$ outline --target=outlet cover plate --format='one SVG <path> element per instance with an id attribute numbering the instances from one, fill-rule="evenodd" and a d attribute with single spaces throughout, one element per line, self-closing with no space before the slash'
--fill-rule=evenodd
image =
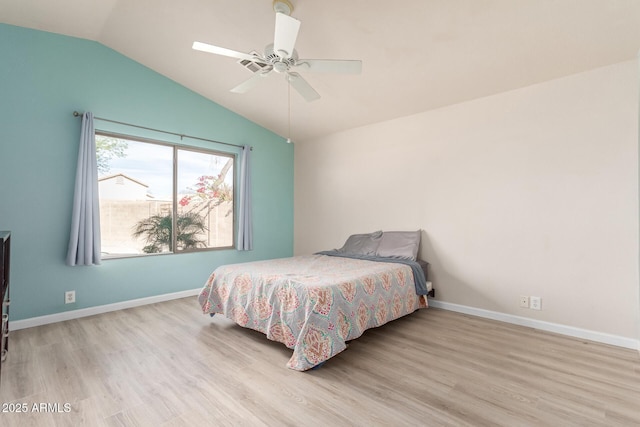
<path id="1" fill-rule="evenodd" d="M 541 298 L 536 296 L 531 296 L 530 299 L 530 308 L 534 310 L 541 310 Z"/>
<path id="2" fill-rule="evenodd" d="M 75 291 L 66 291 L 65 294 L 65 304 L 69 304 L 77 302 L 76 301 Z"/>
<path id="3" fill-rule="evenodd" d="M 522 308 L 529 308 L 530 301 L 528 296 L 520 296 L 519 305 Z"/>

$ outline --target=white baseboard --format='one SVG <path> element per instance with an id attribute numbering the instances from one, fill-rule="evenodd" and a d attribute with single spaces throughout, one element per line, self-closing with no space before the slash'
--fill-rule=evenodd
<path id="1" fill-rule="evenodd" d="M 523 317 L 487 310 L 451 303 L 429 299 L 429 306 L 476 316 L 546 331 L 569 336 L 636 350 L 640 348 L 640 340 L 594 331 Z"/>
<path id="2" fill-rule="evenodd" d="M 629 338 L 578 328 L 529 318 L 435 300 L 429 298 L 429 306 L 504 322 L 560 334 L 640 351 L 640 341 Z M 11 321 L 10 326 L 12 331 L 33 327 L 105 313 L 140 306 L 198 295 L 201 288 L 189 290 L 121 302 L 65 312 L 19 320 Z"/>
<path id="3" fill-rule="evenodd" d="M 137 299 L 110 304 L 75 310 L 20 320 L 10 321 L 10 327 L 11 331 L 59 322 L 86 317 L 98 314 L 109 312 L 166 301 L 198 295 L 201 288 L 189 290 Z"/>

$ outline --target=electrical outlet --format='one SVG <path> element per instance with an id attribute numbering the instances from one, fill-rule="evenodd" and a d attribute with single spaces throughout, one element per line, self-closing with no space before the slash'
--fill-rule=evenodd
<path id="1" fill-rule="evenodd" d="M 519 304 L 521 308 L 529 308 L 529 297 L 527 296 L 520 296 L 520 302 Z"/>
<path id="2" fill-rule="evenodd" d="M 530 299 L 530 308 L 534 310 L 541 310 L 541 297 L 533 296 L 531 296 Z"/>
<path id="3" fill-rule="evenodd" d="M 66 291 L 65 294 L 65 304 L 69 304 L 74 303 L 76 302 L 76 298 L 75 291 Z"/>

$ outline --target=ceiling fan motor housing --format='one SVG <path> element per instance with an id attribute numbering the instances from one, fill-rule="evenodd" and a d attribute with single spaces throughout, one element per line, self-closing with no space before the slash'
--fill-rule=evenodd
<path id="1" fill-rule="evenodd" d="M 264 53 L 264 57 L 269 63 L 273 65 L 275 72 L 283 72 L 287 71 L 290 67 L 295 66 L 296 62 L 298 59 L 298 55 L 295 48 L 290 58 L 284 58 L 277 54 L 274 50 L 274 44 L 270 44 L 265 47 Z"/>

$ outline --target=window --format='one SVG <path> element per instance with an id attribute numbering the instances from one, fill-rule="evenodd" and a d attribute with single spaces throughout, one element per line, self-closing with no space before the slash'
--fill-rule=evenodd
<path id="1" fill-rule="evenodd" d="M 102 252 L 103 258 L 190 251 L 217 248 L 229 248 L 233 246 L 234 217 L 234 155 L 201 149 L 187 148 L 158 142 L 135 139 L 119 135 L 98 133 L 96 137 L 96 151 L 98 166 Z"/>

